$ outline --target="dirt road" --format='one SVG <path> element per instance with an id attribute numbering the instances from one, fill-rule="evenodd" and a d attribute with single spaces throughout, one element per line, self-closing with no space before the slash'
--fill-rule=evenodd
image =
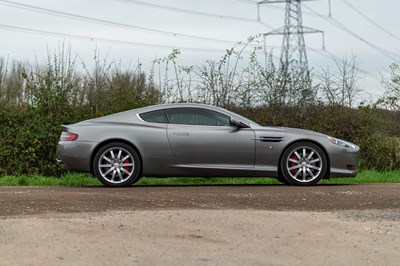
<path id="1" fill-rule="evenodd" d="M 219 265 L 399 265 L 400 257 L 400 184 L 387 185 L 360 185 L 303 187 L 271 186 L 168 186 L 134 187 L 122 189 L 96 188 L 34 187 L 0 187 L 0 265 Z"/>

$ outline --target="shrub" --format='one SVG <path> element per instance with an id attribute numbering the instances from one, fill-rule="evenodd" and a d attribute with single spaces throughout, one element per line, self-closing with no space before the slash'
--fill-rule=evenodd
<path id="1" fill-rule="evenodd" d="M 27 65 L 18 74 L 22 76 L 23 82 L 14 90 L 8 87 L 12 83 L 2 82 L 4 90 L 0 90 L 0 116 L 0 175 L 32 174 L 55 175 L 62 173 L 61 168 L 56 163 L 56 147 L 61 131 L 61 124 L 69 124 L 102 115 L 151 104 L 156 104 L 159 97 L 156 89 L 152 83 L 147 82 L 145 74 L 140 71 L 121 71 L 116 68 L 112 69 L 102 77 L 101 88 L 98 83 L 91 83 L 92 77 L 77 73 L 75 69 L 75 62 L 70 56 L 69 52 L 60 52 L 49 56 L 46 65 Z M 7 97 L 7 91 L 19 91 L 17 98 L 20 102 L 5 100 L 14 98 Z M 10 74 L 1 76 L 6 80 L 15 79 L 13 72 Z"/>

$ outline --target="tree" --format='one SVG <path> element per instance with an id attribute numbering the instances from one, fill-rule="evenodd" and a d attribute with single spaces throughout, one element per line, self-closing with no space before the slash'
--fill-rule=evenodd
<path id="1" fill-rule="evenodd" d="M 397 64 L 392 64 L 390 67 L 391 72 L 391 76 L 389 80 L 384 78 L 382 79 L 382 83 L 385 89 L 385 92 L 383 97 L 379 99 L 378 104 L 381 104 L 389 108 L 399 111 L 400 109 L 400 66 Z"/>
<path id="2" fill-rule="evenodd" d="M 357 83 L 360 78 L 358 74 L 358 63 L 355 56 L 353 56 L 350 58 L 344 57 L 342 61 L 334 60 L 336 68 L 336 72 L 332 73 L 329 67 L 322 70 L 319 76 L 320 81 L 319 90 L 322 100 L 330 105 L 338 105 L 342 106 L 353 107 L 356 101 L 359 96 L 360 90 L 357 85 Z"/>

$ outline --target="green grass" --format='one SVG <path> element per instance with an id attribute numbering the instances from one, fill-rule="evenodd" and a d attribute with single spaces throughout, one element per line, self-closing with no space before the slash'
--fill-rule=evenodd
<path id="1" fill-rule="evenodd" d="M 388 172 L 381 172 L 373 171 L 367 170 L 369 171 L 363 171 L 358 174 L 356 178 L 334 178 L 320 182 L 322 184 L 356 184 L 379 183 L 400 183 L 400 170 Z"/>
<path id="2" fill-rule="evenodd" d="M 96 179 L 86 174 L 69 173 L 61 177 L 28 176 L 4 176 L 0 177 L 0 186 L 102 186 L 102 184 Z M 261 185 L 280 184 L 276 179 L 270 178 L 143 178 L 135 185 L 209 185 Z M 356 178 L 336 178 L 321 181 L 320 184 L 354 184 L 377 183 L 400 183 L 400 170 L 396 171 L 390 172 L 362 171 Z"/>
<path id="3" fill-rule="evenodd" d="M 70 173 L 72 174 L 67 174 L 62 177 L 56 177 L 34 176 L 4 176 L 0 177 L 0 186 L 100 186 L 101 184 L 97 179 L 93 178 L 86 174 L 80 174 Z"/>

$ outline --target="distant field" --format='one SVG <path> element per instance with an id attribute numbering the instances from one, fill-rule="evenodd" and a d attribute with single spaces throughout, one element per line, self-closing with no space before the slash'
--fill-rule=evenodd
<path id="1" fill-rule="evenodd" d="M 60 177 L 28 176 L 6 176 L 0 177 L 0 186 L 103 186 L 96 178 L 92 178 L 90 175 L 84 174 L 71 173 Z M 253 184 L 257 185 L 270 184 L 280 184 L 276 179 L 270 178 L 142 178 L 136 185 L 203 185 L 249 185 Z M 355 178 L 336 178 L 321 181 L 320 184 L 354 184 L 377 183 L 400 183 L 400 171 L 387 172 L 363 171 Z"/>

